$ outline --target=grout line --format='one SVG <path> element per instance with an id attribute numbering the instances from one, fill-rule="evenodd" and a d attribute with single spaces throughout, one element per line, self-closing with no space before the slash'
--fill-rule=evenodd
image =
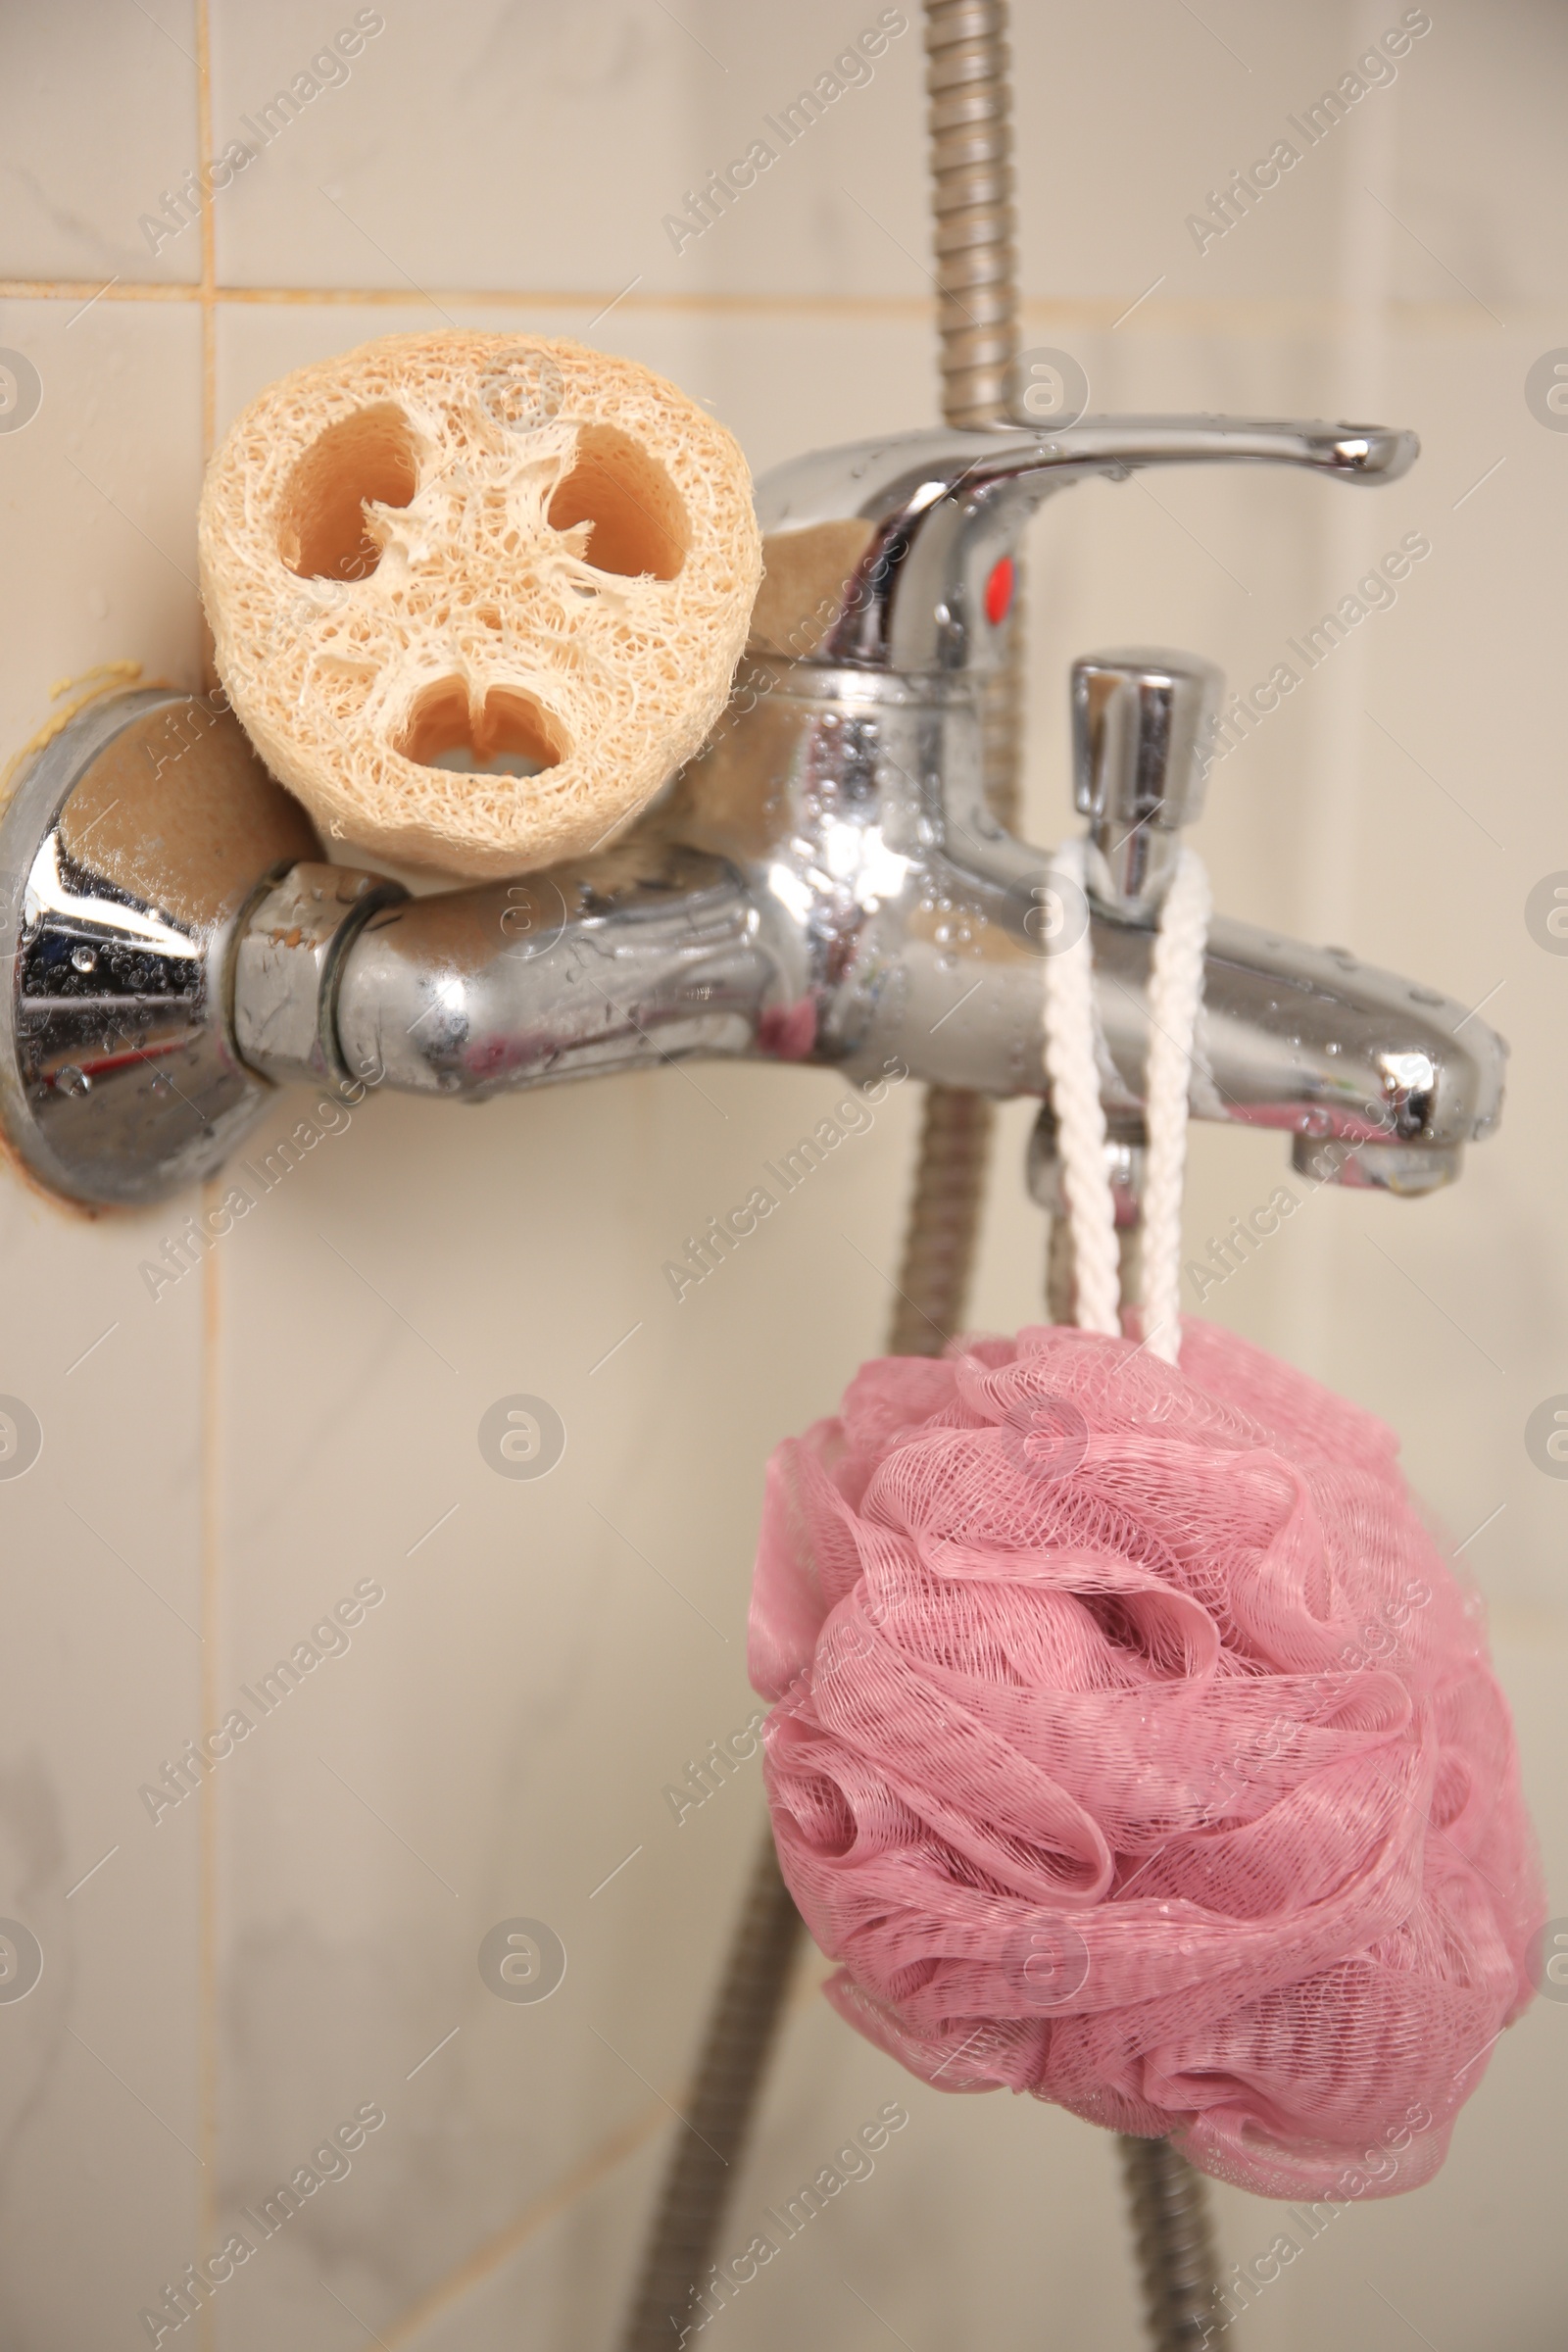
<path id="1" fill-rule="evenodd" d="M 211 456 L 215 439 L 215 353 L 216 232 L 214 204 L 210 199 L 200 207 L 203 396 L 203 460 Z M 212 122 L 210 0 L 196 0 L 197 154 L 205 158 L 213 153 Z"/>
<path id="2" fill-rule="evenodd" d="M 0 300 L 40 300 L 204 304 L 240 307 L 415 307 L 407 287 L 225 286 L 215 282 L 119 283 L 97 288 L 90 281 L 0 277 Z M 656 315 L 715 315 L 927 321 L 936 315 L 936 300 L 922 295 L 652 291 L 621 296 L 616 307 Z M 1222 331 L 1279 335 L 1336 330 L 1349 305 L 1336 298 L 1173 296 L 1139 307 L 1137 332 Z M 436 288 L 442 301 L 471 308 L 601 311 L 613 298 L 601 288 Z M 1109 332 L 1117 322 L 1119 298 L 1085 297 L 1025 299 L 1019 308 L 1025 321 L 1068 331 Z M 1388 303 L 1390 318 L 1407 331 L 1481 333 L 1472 304 L 1400 300 Z M 1525 333 L 1555 320 L 1549 305 L 1542 304 L 1516 313 L 1516 325 Z"/>
<path id="3" fill-rule="evenodd" d="M 165 301 L 191 302 L 200 300 L 200 290 L 197 284 L 142 284 L 115 279 L 95 290 L 84 281 L 61 280 L 35 280 L 20 278 L 0 280 L 0 296 L 10 299 L 78 299 L 91 294 L 94 300 L 155 302 Z"/>
<path id="4" fill-rule="evenodd" d="M 201 1382 L 200 1528 L 201 1721 L 210 1726 L 220 1721 L 220 1405 L 221 1297 L 218 1253 L 209 1250 L 203 1264 L 199 1350 Z M 219 2166 L 219 1819 L 214 1775 L 207 1775 L 201 1784 L 197 2054 L 199 2143 L 206 2168 L 200 2189 L 203 2214 L 201 2243 L 217 2243 L 217 2189 Z M 205 2352 L 213 2352 L 213 2326 L 205 2303 L 199 2338 Z M 217 1204 L 220 1180 L 209 1178 L 202 1187 L 204 1211 Z"/>
<path id="5" fill-rule="evenodd" d="M 201 1352 L 202 1399 L 200 1507 L 203 1723 L 219 1721 L 219 1654 L 220 1643 L 220 1462 L 221 1292 L 215 1251 L 208 1251 L 203 1267 Z M 203 1780 L 200 1827 L 200 1922 L 198 2063 L 200 2143 L 207 2167 L 202 2180 L 203 2243 L 217 2243 L 220 2082 L 219 2015 L 220 1930 L 218 1885 L 220 1842 L 214 1776 Z M 214 448 L 216 420 L 216 252 L 212 201 L 200 208 L 201 278 L 202 458 L 204 469 Z M 195 0 L 197 155 L 212 155 L 211 0 Z M 202 2352 L 215 2352 L 217 2337 L 209 2298 L 202 2303 L 198 2338 Z M 202 665 L 210 691 L 216 681 L 212 637 L 202 616 Z M 209 1178 L 202 1188 L 208 1212 L 216 1204 L 218 1185 Z"/>
<path id="6" fill-rule="evenodd" d="M 386 2352 L 405 2352 L 429 2324 L 492 2277 L 526 2242 L 588 2194 L 668 2123 L 664 2108 L 654 2104 L 609 2138 L 519 2214 L 512 2224 L 485 2242 L 417 2300 L 385 2331 Z"/>
<path id="7" fill-rule="evenodd" d="M 891 316 L 923 318 L 934 313 L 935 301 L 924 296 L 871 296 L 703 293 L 608 294 L 604 289 L 557 288 L 457 288 L 436 289 L 445 301 L 479 306 L 517 306 L 599 310 L 624 302 L 627 308 L 703 312 L 730 307 L 787 313 L 820 309 L 856 318 L 868 311 Z M 109 302 L 200 303 L 204 298 L 201 280 L 169 283 L 114 281 L 107 288 L 84 281 L 0 278 L 0 299 L 77 299 L 91 297 Z M 409 286 L 227 286 L 214 281 L 211 297 L 220 305 L 315 305 L 359 304 L 416 307 Z M 1046 305 L 1054 317 L 1061 306 Z"/>
<path id="8" fill-rule="evenodd" d="M 201 276 L 199 295 L 201 308 L 202 447 L 204 474 L 216 443 L 216 225 L 214 205 L 210 199 L 201 209 Z M 211 66 L 211 0 L 196 0 L 198 155 L 213 154 Z M 219 688 L 215 645 L 204 603 L 198 600 L 202 670 L 209 694 Z"/>
<path id="9" fill-rule="evenodd" d="M 508 2226 L 486 2241 L 426 2292 L 389 2327 L 384 2341 L 387 2352 L 416 2352 L 416 2340 L 432 2322 L 461 2302 L 501 2269 L 527 2241 L 598 2188 L 617 2169 L 667 2125 L 667 2109 L 652 2105 L 587 2156 Z M 816 2000 L 825 1971 L 825 1963 L 814 1970 L 808 1963 L 816 1951 L 807 1938 L 793 1966 L 785 2005 L 785 2018 L 792 2017 Z M 688 2103 L 694 2083 L 679 2087 L 676 2111 Z"/>

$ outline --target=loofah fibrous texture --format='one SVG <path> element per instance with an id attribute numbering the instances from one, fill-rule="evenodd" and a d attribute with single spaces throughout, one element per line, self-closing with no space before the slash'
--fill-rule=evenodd
<path id="1" fill-rule="evenodd" d="M 1125 2133 L 1170 2136 L 1200 2169 L 1266 2196 L 1340 2198 L 1408 2189 L 1434 2173 L 1496 2035 L 1529 1998 L 1526 1953 L 1544 1907 L 1506 1708 L 1489 1667 L 1480 1611 L 1411 1505 L 1386 1427 L 1228 1332 L 1188 1322 L 1178 1368 L 1124 1340 L 1050 1326 L 958 1346 L 945 1360 L 884 1359 L 862 1367 L 835 1417 L 777 1449 L 770 1466 L 750 1627 L 753 1683 L 770 1699 L 764 1772 L 783 1875 L 820 1947 L 842 1965 L 827 1990 L 849 2022 L 939 2088 L 1025 2090 Z"/>
<path id="2" fill-rule="evenodd" d="M 748 466 L 733 437 L 675 387 L 638 364 L 537 336 L 445 331 L 390 336 L 281 378 L 241 413 L 212 460 L 200 506 L 202 587 L 224 689 L 265 760 L 331 836 L 402 862 L 477 877 L 523 871 L 600 847 L 623 829 L 706 737 L 723 708 L 761 572 Z"/>

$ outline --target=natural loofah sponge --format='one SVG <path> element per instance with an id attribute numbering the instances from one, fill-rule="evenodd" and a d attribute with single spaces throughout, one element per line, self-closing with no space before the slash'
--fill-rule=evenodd
<path id="1" fill-rule="evenodd" d="M 1123 1340 L 1048 1326 L 967 1345 L 946 1360 L 887 1359 L 863 1366 L 834 1418 L 778 1449 L 770 1468 L 751 1623 L 752 1680 L 771 1699 L 763 1765 L 783 1874 L 819 1946 L 843 1965 L 828 1992 L 848 2020 L 938 2088 L 1026 2090 L 1131 2134 L 1170 2135 L 1200 2168 L 1262 2195 L 1341 2198 L 1394 2193 L 1430 2178 L 1496 2035 L 1530 1997 L 1526 1954 L 1544 1909 L 1506 1708 L 1491 1673 L 1479 1614 L 1412 1507 L 1384 1426 L 1226 1331 L 1188 1322 L 1178 1370 Z"/>
<path id="2" fill-rule="evenodd" d="M 329 834 L 399 860 L 477 877 L 516 872 L 593 849 L 616 836 L 704 740 L 723 707 L 761 573 L 747 464 L 732 437 L 677 389 L 643 367 L 562 340 L 453 331 L 391 336 L 281 378 L 238 416 L 210 465 L 200 511 L 200 571 L 221 680 L 258 751 Z"/>

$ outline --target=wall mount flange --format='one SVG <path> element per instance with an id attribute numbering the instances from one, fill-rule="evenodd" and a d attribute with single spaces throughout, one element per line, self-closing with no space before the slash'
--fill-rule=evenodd
<path id="1" fill-rule="evenodd" d="M 250 902 L 282 870 L 322 854 L 308 816 L 262 767 L 233 715 L 197 696 L 159 687 L 108 695 L 82 710 L 25 763 L 0 821 L 0 1114 L 8 1144 L 44 1187 L 89 1208 L 144 1206 L 189 1187 L 221 1166 L 276 1090 L 241 1062 L 233 1048 L 225 991 L 231 942 Z"/>

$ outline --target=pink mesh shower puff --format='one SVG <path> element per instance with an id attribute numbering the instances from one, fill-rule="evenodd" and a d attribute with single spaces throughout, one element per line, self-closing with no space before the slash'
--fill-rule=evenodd
<path id="1" fill-rule="evenodd" d="M 1188 1322 L 1178 1370 L 1125 1341 L 1054 1326 L 862 1367 L 835 1417 L 779 1447 L 770 1463 L 751 1619 L 751 1679 L 775 1703 L 764 1734 L 766 1785 L 783 1874 L 818 1944 L 842 1965 L 827 1991 L 849 2022 L 939 2088 L 1029 2090 L 1109 2129 L 1173 2138 L 1200 2169 L 1271 2197 L 1386 2195 L 1430 2179 L 1495 2036 L 1527 2001 L 1526 1952 L 1544 1910 L 1505 1705 L 1489 1668 L 1481 1616 L 1413 1508 L 1383 1424 L 1219 1327 Z"/>

